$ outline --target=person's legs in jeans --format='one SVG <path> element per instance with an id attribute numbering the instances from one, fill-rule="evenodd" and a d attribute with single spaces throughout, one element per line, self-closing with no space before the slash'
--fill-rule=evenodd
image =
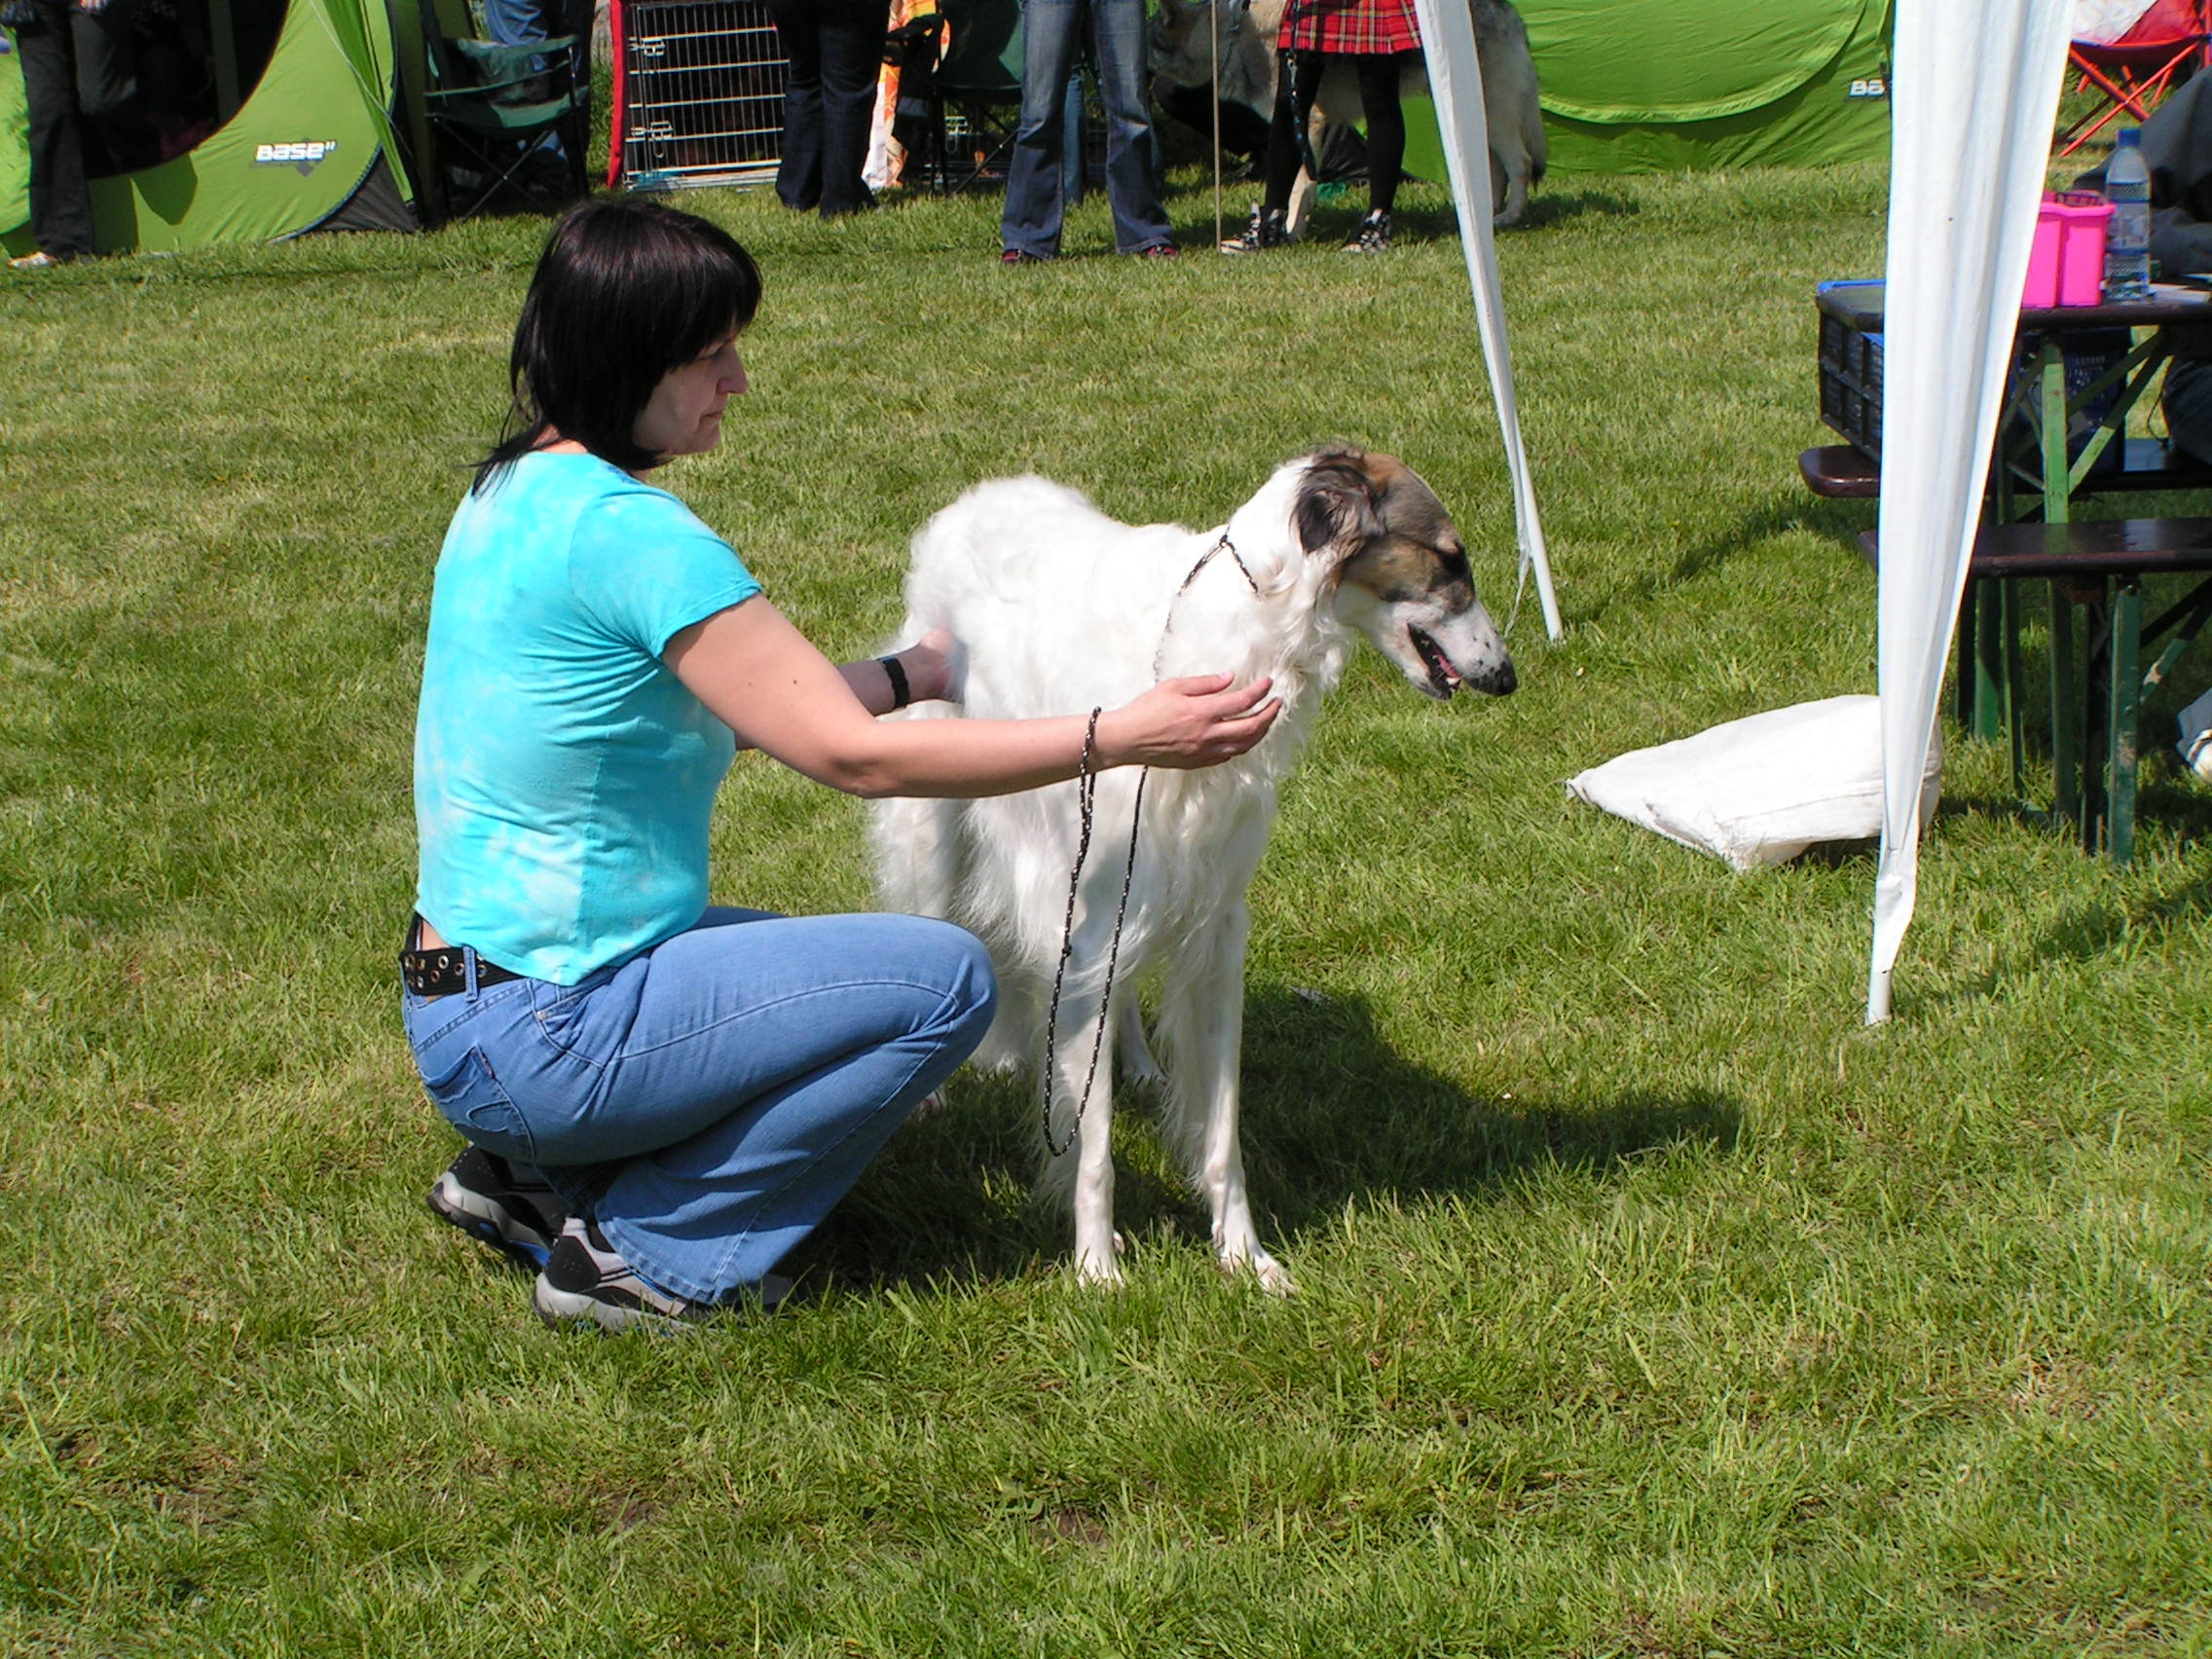
<path id="1" fill-rule="evenodd" d="M 2171 443 L 2197 461 L 2212 463 L 2212 362 L 2177 357 L 2168 363 L 2160 398 Z"/>
<path id="2" fill-rule="evenodd" d="M 1002 216 L 1002 245 L 1009 250 L 1048 259 L 1058 255 L 1063 218 L 1063 108 L 1070 77 L 1080 46 L 1080 29 L 1090 0 L 1021 0 L 1024 46 L 1021 109 L 1013 147 Z"/>
<path id="3" fill-rule="evenodd" d="M 495 44 L 505 46 L 530 46 L 570 30 L 562 24 L 566 13 L 561 0 L 484 0 L 483 11 L 486 33 Z M 523 166 L 521 174 L 535 183 L 556 188 L 565 183 L 567 174 L 567 150 L 557 131 L 547 131 L 532 144 L 530 157 Z M 577 73 L 585 74 L 581 66 L 588 55 L 588 20 L 585 34 L 571 60 Z M 547 66 L 544 57 L 534 58 L 534 73 L 542 73 Z"/>
<path id="4" fill-rule="evenodd" d="M 824 139 L 822 9 L 812 0 L 770 0 L 768 6 L 787 63 L 784 92 L 784 120 L 780 160 L 775 188 L 784 206 L 800 211 L 812 210 L 822 202 Z"/>
<path id="5" fill-rule="evenodd" d="M 1149 50 L 1142 0 L 1091 0 L 1093 59 L 1106 125 L 1106 176 L 1118 252 L 1130 253 L 1170 242 L 1170 226 L 1154 179 L 1151 147 L 1152 127 L 1149 104 Z"/>
<path id="6" fill-rule="evenodd" d="M 470 1140 L 502 1157 L 539 1167 L 571 1203 L 588 1204 L 605 1238 L 651 1284 L 685 1299 L 714 1302 L 754 1284 L 826 1215 L 914 1105 L 955 1068 L 987 1031 L 996 999 L 986 953 L 973 937 L 946 923 L 888 914 L 791 919 L 717 910 L 694 929 L 569 989 L 527 980 L 491 987 L 476 1016 L 458 998 L 407 1002 L 409 1033 L 432 1098 Z"/>
<path id="7" fill-rule="evenodd" d="M 874 203 L 863 174 L 876 107 L 889 13 L 882 0 L 825 0 L 820 27 L 821 121 L 821 208 L 825 217 L 860 211 Z"/>
<path id="8" fill-rule="evenodd" d="M 41 0 L 33 23 L 18 31 L 18 54 L 23 77 L 28 115 L 30 220 L 39 249 L 56 259 L 88 258 L 93 251 L 93 223 L 78 111 L 76 71 L 70 5 Z"/>

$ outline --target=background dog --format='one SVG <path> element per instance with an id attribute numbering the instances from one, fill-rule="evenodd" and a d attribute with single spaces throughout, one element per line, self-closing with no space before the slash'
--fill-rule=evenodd
<path id="1" fill-rule="evenodd" d="M 1288 1289 L 1284 1272 L 1260 1246 L 1246 1195 L 1236 1124 L 1248 888 L 1266 847 L 1278 796 L 1358 631 L 1394 661 L 1412 685 L 1440 700 L 1464 686 L 1502 696 L 1517 682 L 1509 657 L 1477 595 L 1458 532 L 1428 486 L 1395 458 L 1336 446 L 1285 464 L 1217 531 L 1119 524 L 1075 492 L 1032 476 L 978 485 L 932 519 L 914 540 L 903 639 L 943 626 L 963 646 L 961 706 L 920 705 L 905 718 L 1025 718 L 1118 706 L 1164 677 L 1218 672 L 1270 677 L 1284 708 L 1272 732 L 1248 755 L 1209 770 L 1149 773 L 1104 1047 L 1085 1093 L 1141 774 L 1127 767 L 1098 777 L 1094 841 L 1082 882 L 1055 1031 L 1044 1185 L 1073 1203 L 1078 1271 L 1090 1280 L 1118 1280 L 1109 1129 L 1115 1043 L 1128 1069 L 1162 1088 L 1167 1137 L 1211 1211 L 1214 1243 L 1225 1269 L 1250 1268 L 1270 1290 Z M 1035 1067 L 1045 1051 L 1044 1019 L 1059 960 L 1080 821 L 1074 783 L 987 800 L 886 800 L 871 807 L 871 843 L 886 906 L 961 922 L 986 940 L 1001 979 L 1001 1012 L 978 1063 Z M 1134 997 L 1143 983 L 1156 984 L 1163 1069 L 1148 1053 Z"/>
<path id="2" fill-rule="evenodd" d="M 1506 0 L 1467 0 L 1473 17 L 1486 108 L 1495 226 L 1517 224 L 1525 212 L 1528 190 L 1544 175 L 1546 153 L 1537 80 L 1522 18 Z M 1220 6 L 1220 98 L 1257 112 L 1263 123 L 1272 115 L 1278 61 L 1275 43 L 1286 0 L 1255 0 Z M 1171 88 L 1205 88 L 1212 80 L 1214 0 L 1163 0 L 1152 22 L 1151 60 L 1158 98 L 1166 103 Z M 1348 64 L 1339 61 L 1330 65 L 1316 93 L 1312 123 L 1314 151 L 1320 153 L 1324 127 L 1350 123 L 1362 111 L 1355 77 Z M 1287 219 L 1295 232 L 1310 205 L 1313 183 L 1301 172 Z M 1402 93 L 1422 96 L 1429 92 L 1425 70 L 1417 64 L 1404 73 Z"/>

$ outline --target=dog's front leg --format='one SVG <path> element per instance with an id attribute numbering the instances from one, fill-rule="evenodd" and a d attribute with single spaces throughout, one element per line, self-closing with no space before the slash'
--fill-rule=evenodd
<path id="1" fill-rule="evenodd" d="M 1120 1241 L 1113 1225 L 1114 1174 L 1111 1152 L 1113 1044 L 1112 1020 L 1101 1030 L 1096 990 L 1080 991 L 1072 984 L 1064 987 L 1056 1027 L 1046 1182 L 1066 1194 L 1074 1219 L 1076 1270 L 1080 1278 L 1088 1283 L 1113 1284 L 1123 1281 L 1117 1258 Z M 1100 1044 L 1094 1071 L 1091 1060 L 1093 1040 Z"/>
<path id="2" fill-rule="evenodd" d="M 1225 1272 L 1250 1271 L 1267 1291 L 1283 1296 L 1294 1288 L 1288 1272 L 1260 1246 L 1246 1190 L 1238 1128 L 1244 962 L 1250 920 L 1240 902 L 1228 916 L 1184 950 L 1173 953 L 1161 993 L 1161 1033 L 1169 1063 L 1171 1128 L 1196 1187 L 1208 1198 L 1217 1256 Z"/>

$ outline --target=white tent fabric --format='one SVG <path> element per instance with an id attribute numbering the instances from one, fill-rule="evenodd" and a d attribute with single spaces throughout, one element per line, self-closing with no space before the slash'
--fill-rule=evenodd
<path id="1" fill-rule="evenodd" d="M 1872 1024 L 1890 1016 L 1892 972 L 1914 907 L 1923 773 L 2013 350 L 2018 309 L 2063 76 L 2071 18 L 2070 0 L 1898 0 L 1892 94 L 1892 172 L 1886 292 L 1878 644 L 1886 792 L 1866 1018 Z"/>
<path id="2" fill-rule="evenodd" d="M 1513 488 L 1521 568 L 1525 575 L 1532 571 L 1549 638 L 1557 642 L 1563 633 L 1517 410 L 1493 226 L 1493 206 L 1486 113 L 1471 12 L 1462 0 L 1416 0 L 1431 92 L 1453 190 L 1481 339 L 1495 402 Z"/>
<path id="3" fill-rule="evenodd" d="M 2152 7 L 2156 0 L 2072 0 L 2070 11 L 2070 33 L 2073 39 L 2093 44 L 2110 44 L 2122 38 Z"/>

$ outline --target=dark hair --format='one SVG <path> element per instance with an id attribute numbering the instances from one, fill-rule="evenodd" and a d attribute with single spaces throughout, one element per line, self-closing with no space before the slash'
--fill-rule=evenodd
<path id="1" fill-rule="evenodd" d="M 645 470 L 662 460 L 635 443 L 632 428 L 668 372 L 701 355 L 732 329 L 750 324 L 762 293 L 757 267 L 741 245 L 718 225 L 650 201 L 623 196 L 590 202 L 571 210 L 555 228 L 537 264 L 518 320 L 510 359 L 511 407 L 499 440 L 477 467 L 473 489 L 480 490 L 552 432 L 581 443 L 592 454 L 625 470 Z"/>

